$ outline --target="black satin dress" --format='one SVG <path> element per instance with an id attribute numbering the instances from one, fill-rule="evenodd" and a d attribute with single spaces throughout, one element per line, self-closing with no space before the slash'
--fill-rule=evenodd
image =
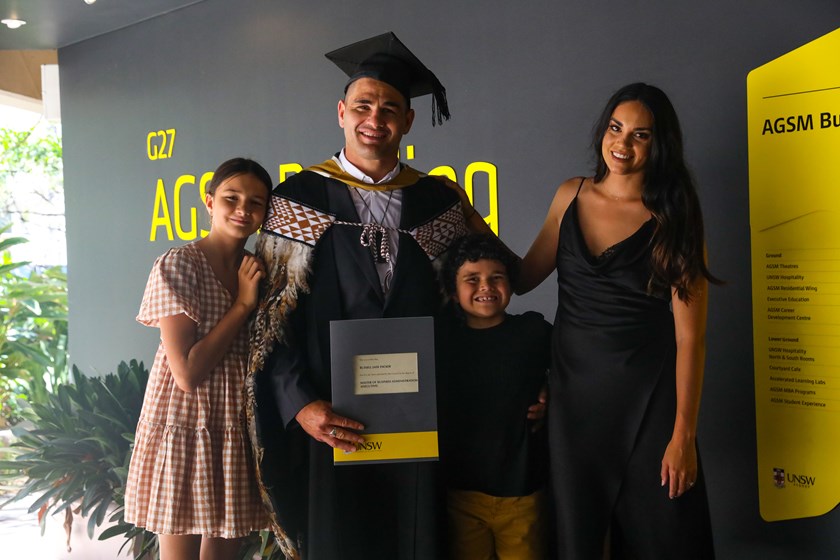
<path id="1" fill-rule="evenodd" d="M 567 210 L 560 227 L 557 258 L 558 304 L 552 342 L 552 369 L 550 379 L 549 433 L 552 484 L 557 516 L 557 557 L 570 560 L 602 559 L 605 537 L 610 529 L 613 558 L 714 558 L 707 501 L 702 468 L 695 486 L 678 499 L 668 499 L 668 489 L 660 486 L 661 460 L 673 431 L 676 403 L 675 376 L 675 329 L 668 290 L 653 295 L 647 292 L 654 220 L 647 221 L 632 235 L 595 258 L 589 252 L 579 226 L 576 196 Z"/>

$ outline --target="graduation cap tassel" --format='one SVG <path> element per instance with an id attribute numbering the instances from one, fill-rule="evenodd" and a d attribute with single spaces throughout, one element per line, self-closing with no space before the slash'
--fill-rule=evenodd
<path id="1" fill-rule="evenodd" d="M 445 90 L 441 86 L 440 90 L 434 92 L 432 103 L 432 123 L 434 127 L 436 122 L 438 125 L 442 125 L 443 120 L 450 120 L 450 115 Z"/>

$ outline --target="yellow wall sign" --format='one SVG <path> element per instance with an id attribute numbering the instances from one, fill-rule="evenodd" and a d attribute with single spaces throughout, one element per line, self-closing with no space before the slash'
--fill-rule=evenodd
<path id="1" fill-rule="evenodd" d="M 832 510 L 840 501 L 840 306 L 840 82 L 840 28 L 750 72 L 747 81 L 754 345 L 759 497 L 761 517 L 769 521 L 816 516 Z"/>

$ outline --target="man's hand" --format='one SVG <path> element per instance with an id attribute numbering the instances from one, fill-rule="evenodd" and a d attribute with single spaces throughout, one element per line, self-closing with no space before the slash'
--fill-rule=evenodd
<path id="1" fill-rule="evenodd" d="M 364 438 L 351 430 L 361 430 L 365 427 L 358 422 L 334 413 L 330 402 L 319 400 L 310 403 L 302 408 L 295 417 L 300 426 L 313 438 L 330 446 L 348 452 L 356 451 L 356 444 L 365 442 Z"/>

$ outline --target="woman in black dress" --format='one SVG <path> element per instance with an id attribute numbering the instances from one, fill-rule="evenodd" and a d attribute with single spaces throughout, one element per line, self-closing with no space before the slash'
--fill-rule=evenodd
<path id="1" fill-rule="evenodd" d="M 705 266 L 702 216 L 695 187 L 683 159 L 681 130 L 672 104 L 660 89 L 638 82 L 620 89 L 609 101 L 596 125 L 593 144 L 597 163 L 594 177 L 570 179 L 559 187 L 542 228 L 523 262 L 518 291 L 523 294 L 538 285 L 556 267 L 558 274 L 558 305 L 552 342 L 552 365 L 548 419 L 553 493 L 557 515 L 557 546 L 560 559 L 581 560 L 604 558 L 705 559 L 714 557 L 705 484 L 697 453 L 696 432 L 703 375 L 708 281 L 717 282 Z"/>

